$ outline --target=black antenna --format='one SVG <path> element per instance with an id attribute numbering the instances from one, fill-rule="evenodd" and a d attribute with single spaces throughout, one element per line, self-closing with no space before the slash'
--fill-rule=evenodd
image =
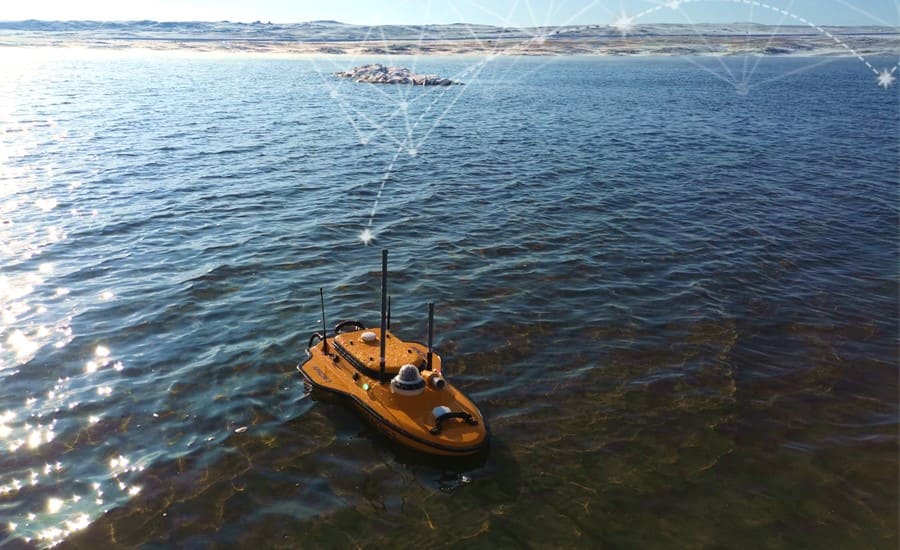
<path id="1" fill-rule="evenodd" d="M 390 330 L 391 324 L 391 296 L 388 296 L 387 301 L 388 299 L 387 306 L 387 329 Z"/>
<path id="2" fill-rule="evenodd" d="M 385 346 L 387 335 L 387 329 L 386 325 L 387 319 L 387 264 L 388 250 L 383 248 L 382 255 L 382 277 L 381 324 L 380 353 L 380 380 L 384 380 L 385 364 Z"/>
<path id="3" fill-rule="evenodd" d="M 324 293 L 322 288 L 320 286 L 320 295 L 322 314 L 323 332 L 323 352 L 327 354 L 328 353 L 327 334 L 327 324 L 325 314 Z"/>
<path id="4" fill-rule="evenodd" d="M 427 344 L 428 342 L 427 363 L 427 370 L 431 370 L 432 366 L 433 346 L 433 331 L 434 309 L 434 303 L 430 302 L 428 305 L 429 312 L 428 317 L 428 337 Z"/>

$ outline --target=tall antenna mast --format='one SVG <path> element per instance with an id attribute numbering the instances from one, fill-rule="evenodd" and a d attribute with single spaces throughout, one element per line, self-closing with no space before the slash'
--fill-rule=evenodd
<path id="1" fill-rule="evenodd" d="M 432 370 L 433 342 L 433 332 L 434 310 L 434 302 L 429 302 L 428 307 L 429 311 L 428 316 L 428 338 L 427 342 L 428 346 L 427 357 L 427 370 Z"/>
<path id="2" fill-rule="evenodd" d="M 382 277 L 381 300 L 381 309 L 380 364 L 380 380 L 384 380 L 385 366 L 385 350 L 387 334 L 386 322 L 387 314 L 387 264 L 388 250 L 383 248 L 382 255 Z"/>
<path id="3" fill-rule="evenodd" d="M 323 333 L 323 345 L 322 349 L 323 353 L 328 353 L 327 332 L 327 325 L 325 313 L 324 295 L 323 288 L 320 287 L 320 296 L 322 313 Z"/>

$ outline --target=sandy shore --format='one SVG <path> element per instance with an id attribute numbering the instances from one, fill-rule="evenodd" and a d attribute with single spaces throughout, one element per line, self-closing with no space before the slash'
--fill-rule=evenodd
<path id="1" fill-rule="evenodd" d="M 609 56 L 646 55 L 900 55 L 900 29 L 889 27 L 853 27 L 831 28 L 749 26 L 745 24 L 719 25 L 656 25 L 637 27 L 625 37 L 612 28 L 597 26 L 560 28 L 546 32 L 542 29 L 515 29 L 453 25 L 416 27 L 389 26 L 369 28 L 326 22 L 280 25 L 228 23 L 84 22 L 0 22 L 0 48 L 44 48 L 73 47 L 100 50 L 140 49 L 161 51 L 226 52 L 269 54 L 373 56 L 396 55 L 511 55 L 534 56 L 597 55 Z"/>

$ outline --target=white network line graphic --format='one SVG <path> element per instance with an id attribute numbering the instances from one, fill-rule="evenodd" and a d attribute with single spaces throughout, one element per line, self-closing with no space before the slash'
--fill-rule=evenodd
<path id="1" fill-rule="evenodd" d="M 894 82 L 893 74 L 900 62 L 892 68 L 886 68 L 880 71 L 876 68 L 863 56 L 831 32 L 807 19 L 786 9 L 756 0 L 666 0 L 631 17 L 626 18 L 619 23 L 620 32 L 626 33 L 624 27 L 631 28 L 636 21 L 661 10 L 667 8 L 674 10 L 680 10 L 681 6 L 689 4 L 711 2 L 715 2 L 748 5 L 751 9 L 755 7 L 781 14 L 781 19 L 775 29 L 779 28 L 786 18 L 790 18 L 817 31 L 854 56 L 875 74 L 879 85 L 887 88 Z M 740 93 L 743 87 L 747 85 L 745 80 L 739 83 L 729 68 L 719 59 L 722 68 L 731 76 L 736 88 Z M 766 47 L 770 46 L 774 33 L 769 38 Z M 789 6 L 793 6 L 793 0 L 790 0 Z M 705 43 L 705 37 L 698 34 Z M 760 64 L 758 57 L 756 65 Z"/>
<path id="2" fill-rule="evenodd" d="M 555 2 L 550 2 L 541 22 L 529 0 L 515 0 L 506 15 L 495 12 L 486 1 L 475 6 L 481 12 L 502 22 L 493 26 L 516 30 L 523 35 L 521 40 L 485 38 L 475 26 L 466 26 L 463 31 L 478 50 L 486 53 L 452 75 L 439 75 L 464 84 L 459 86 L 421 86 L 361 83 L 335 76 L 335 72 L 357 65 L 359 58 L 355 55 L 330 58 L 331 70 L 325 70 L 313 56 L 317 72 L 362 145 L 375 147 L 388 153 L 389 160 L 379 181 L 377 192 L 366 223 L 358 238 L 367 245 L 376 237 L 374 223 L 388 182 L 401 156 L 416 157 L 422 153 L 425 144 L 488 64 L 501 57 L 509 60 L 500 78 L 507 79 L 516 68 L 519 54 L 526 53 L 531 46 L 543 44 L 553 36 L 572 28 L 595 27 L 573 23 L 595 7 L 603 10 L 615 20 L 610 26 L 624 38 L 645 18 L 662 10 L 678 11 L 691 25 L 695 23 L 682 8 L 688 4 L 725 3 L 744 5 L 749 11 L 748 24 L 752 24 L 754 9 L 773 11 L 781 17 L 762 49 L 767 50 L 785 22 L 808 26 L 854 56 L 876 75 L 876 84 L 886 89 L 896 81 L 897 65 L 879 70 L 872 63 L 830 31 L 791 11 L 794 0 L 788 0 L 787 9 L 757 0 L 646 0 L 656 4 L 633 15 L 611 10 L 600 0 L 588 1 L 558 24 L 548 25 L 547 21 L 558 18 L 554 12 Z M 745 55 L 740 77 L 716 54 L 717 71 L 687 55 L 684 59 L 732 87 L 740 95 L 746 95 L 754 88 L 810 70 L 835 59 L 826 55 L 822 60 L 759 82 L 750 83 L 765 55 L 757 55 L 751 64 L 751 55 Z M 369 63 L 373 57 L 385 57 L 387 65 L 396 57 L 388 53 L 394 40 L 384 34 L 384 26 L 369 27 L 363 40 L 368 45 L 381 44 L 382 48 L 360 54 Z M 516 72 L 511 78 L 524 79 L 551 63 L 557 55 L 546 55 L 544 63 L 531 63 L 528 70 Z M 511 24 L 512 16 L 521 6 L 527 11 L 532 25 L 525 27 Z M 430 39 L 427 25 L 417 25 L 421 30 L 415 45 L 421 51 Z M 415 73 L 422 59 L 439 60 L 425 55 L 403 56 L 411 61 L 410 69 Z M 700 28 L 693 27 L 696 37 L 706 46 L 712 47 Z M 463 21 L 466 17 L 451 3 L 451 7 Z M 746 46 L 750 46 L 750 34 L 748 29 Z"/>

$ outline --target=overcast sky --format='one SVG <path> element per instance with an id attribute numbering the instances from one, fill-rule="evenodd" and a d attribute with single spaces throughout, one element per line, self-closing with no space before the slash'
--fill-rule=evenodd
<path id="1" fill-rule="evenodd" d="M 42 19 L 47 20 L 92 20 L 233 21 L 250 22 L 257 21 L 283 23 L 328 19 L 357 24 L 477 23 L 516 26 L 554 26 L 566 24 L 610 24 L 623 16 L 636 17 L 634 23 L 684 22 L 753 22 L 771 24 L 800 24 L 798 17 L 819 25 L 900 25 L 900 1 L 895 0 L 510 0 L 133 0 L 4 0 L 0 12 L 0 20 Z"/>

